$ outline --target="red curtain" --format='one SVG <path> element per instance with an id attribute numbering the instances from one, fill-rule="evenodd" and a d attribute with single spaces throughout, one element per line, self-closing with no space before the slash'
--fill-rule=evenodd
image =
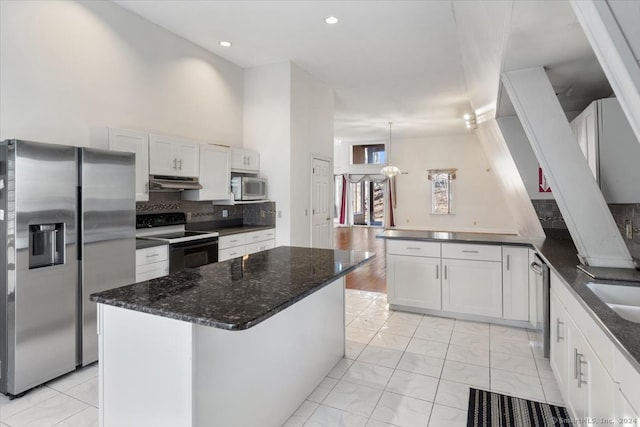
<path id="1" fill-rule="evenodd" d="M 347 190 L 347 181 L 345 176 L 343 174 L 342 179 L 342 188 L 341 201 L 340 212 L 339 223 L 342 225 L 346 224 L 345 223 L 346 218 Z"/>

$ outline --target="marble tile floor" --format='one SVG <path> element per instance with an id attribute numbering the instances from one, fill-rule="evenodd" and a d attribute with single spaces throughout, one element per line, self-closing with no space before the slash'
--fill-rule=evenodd
<path id="1" fill-rule="evenodd" d="M 466 426 L 466 412 L 470 386 L 559 405 L 563 403 L 548 362 L 542 355 L 540 334 L 536 332 L 490 324 L 426 316 L 389 310 L 385 294 L 346 289 L 346 355 L 307 398 L 283 427 L 303 426 L 308 427 L 383 427 L 388 426 L 411 427 L 445 427 Z M 0 394 L 0 427 L 46 426 L 86 427 L 98 425 L 98 370 L 95 364 L 48 383 L 12 401 Z"/>

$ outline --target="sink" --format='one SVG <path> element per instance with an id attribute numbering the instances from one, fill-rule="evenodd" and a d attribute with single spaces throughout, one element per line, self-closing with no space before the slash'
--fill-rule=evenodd
<path id="1" fill-rule="evenodd" d="M 588 283 L 587 285 L 594 294 L 611 308 L 621 317 L 632 322 L 640 323 L 640 287 L 615 285 L 596 283 Z"/>

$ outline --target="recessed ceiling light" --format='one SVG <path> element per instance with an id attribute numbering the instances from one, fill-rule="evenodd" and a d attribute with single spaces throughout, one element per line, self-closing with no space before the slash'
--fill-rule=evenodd
<path id="1" fill-rule="evenodd" d="M 334 16 L 329 16 L 331 17 L 327 17 L 325 20 L 326 23 L 332 25 L 337 23 L 339 19 Z"/>
<path id="2" fill-rule="evenodd" d="M 228 41 L 220 41 L 219 44 L 220 46 L 225 47 L 231 47 L 232 45 L 232 43 Z"/>

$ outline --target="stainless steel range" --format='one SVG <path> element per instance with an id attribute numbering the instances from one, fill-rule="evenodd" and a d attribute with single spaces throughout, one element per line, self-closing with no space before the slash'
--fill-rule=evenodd
<path id="1" fill-rule="evenodd" d="M 167 213 L 163 214 L 152 214 L 136 215 L 136 237 L 146 239 L 164 241 L 169 244 L 169 265 L 170 273 L 174 273 L 187 268 L 197 267 L 218 261 L 218 232 L 212 232 L 185 231 L 186 217 L 184 213 Z"/>

